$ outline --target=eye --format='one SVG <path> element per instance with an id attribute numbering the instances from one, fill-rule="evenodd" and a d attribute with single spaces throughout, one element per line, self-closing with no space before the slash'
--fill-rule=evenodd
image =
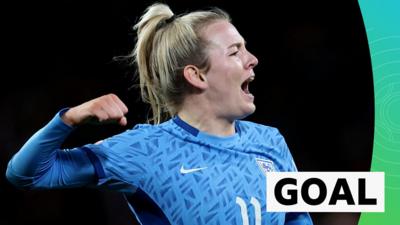
<path id="1" fill-rule="evenodd" d="M 240 51 L 236 51 L 232 53 L 228 56 L 236 56 L 239 52 Z"/>

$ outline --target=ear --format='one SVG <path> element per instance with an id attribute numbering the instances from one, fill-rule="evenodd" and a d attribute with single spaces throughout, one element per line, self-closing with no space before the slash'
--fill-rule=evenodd
<path id="1" fill-rule="evenodd" d="M 187 65 L 184 67 L 183 74 L 187 82 L 188 82 L 195 87 L 200 89 L 203 90 L 207 88 L 208 86 L 207 80 L 205 74 L 202 73 L 196 66 L 192 65 Z"/>

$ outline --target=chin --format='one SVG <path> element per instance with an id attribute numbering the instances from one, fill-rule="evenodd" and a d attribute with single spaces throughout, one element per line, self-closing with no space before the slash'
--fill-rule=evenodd
<path id="1" fill-rule="evenodd" d="M 249 110 L 248 114 L 245 116 L 248 116 L 254 113 L 256 109 L 255 105 L 252 105 L 254 106 L 250 109 L 252 110 Z"/>
<path id="2" fill-rule="evenodd" d="M 255 112 L 256 108 L 257 107 L 253 104 L 252 104 L 248 106 L 247 106 L 245 110 L 244 109 L 242 115 L 237 118 L 239 119 L 243 119 L 247 117 L 248 116 L 249 116 Z"/>

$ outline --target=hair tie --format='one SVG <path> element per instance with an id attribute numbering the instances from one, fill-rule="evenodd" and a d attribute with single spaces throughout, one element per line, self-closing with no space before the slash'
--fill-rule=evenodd
<path id="1" fill-rule="evenodd" d="M 174 21 L 177 17 L 175 14 L 173 15 L 169 18 L 165 20 L 165 23 L 168 24 Z"/>
<path id="2" fill-rule="evenodd" d="M 156 30 L 158 30 L 167 25 L 168 24 L 172 23 L 177 17 L 175 14 L 173 15 L 169 18 L 164 20 L 161 20 L 158 24 L 156 28 Z"/>

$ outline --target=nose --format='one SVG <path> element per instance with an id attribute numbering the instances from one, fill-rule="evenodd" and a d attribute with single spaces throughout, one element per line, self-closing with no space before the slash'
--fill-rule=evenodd
<path id="1" fill-rule="evenodd" d="M 253 54 L 248 51 L 248 57 L 246 65 L 246 69 L 252 69 L 258 64 L 258 60 Z"/>

